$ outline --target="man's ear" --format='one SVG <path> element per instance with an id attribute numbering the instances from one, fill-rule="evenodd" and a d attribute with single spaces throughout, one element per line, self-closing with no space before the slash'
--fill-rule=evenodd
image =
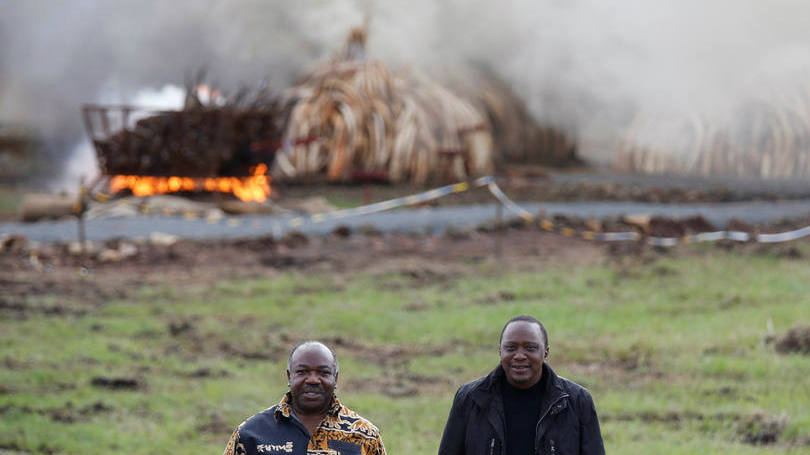
<path id="1" fill-rule="evenodd" d="M 287 368 L 286 373 L 286 374 L 288 381 L 288 386 L 290 385 L 291 377 L 290 371 Z"/>

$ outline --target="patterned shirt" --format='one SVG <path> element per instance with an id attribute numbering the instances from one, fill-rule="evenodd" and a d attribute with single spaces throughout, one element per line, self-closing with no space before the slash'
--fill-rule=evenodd
<path id="1" fill-rule="evenodd" d="M 355 412 L 344 406 L 334 397 L 326 416 L 310 437 L 307 430 L 294 414 L 290 405 L 291 397 L 288 391 L 282 399 L 280 403 L 247 419 L 234 431 L 222 455 L 282 454 L 287 455 L 387 455 L 378 430 L 375 426 Z"/>

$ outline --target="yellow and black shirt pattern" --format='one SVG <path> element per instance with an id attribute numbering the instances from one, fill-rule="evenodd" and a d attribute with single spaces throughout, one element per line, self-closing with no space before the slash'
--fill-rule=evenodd
<path id="1" fill-rule="evenodd" d="M 355 412 L 344 406 L 334 397 L 326 416 L 310 437 L 306 429 L 294 415 L 290 404 L 291 394 L 287 393 L 278 404 L 247 419 L 233 433 L 223 455 L 252 455 L 257 454 L 282 455 L 386 455 L 385 449 L 378 430 L 375 426 Z"/>

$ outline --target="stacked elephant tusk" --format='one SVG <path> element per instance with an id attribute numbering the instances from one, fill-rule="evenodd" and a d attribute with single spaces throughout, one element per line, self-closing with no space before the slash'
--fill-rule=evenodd
<path id="1" fill-rule="evenodd" d="M 759 100 L 746 102 L 737 108 L 728 120 L 722 122 L 712 121 L 697 115 L 678 117 L 668 117 L 645 114 L 637 115 L 628 128 L 615 163 L 616 167 L 625 171 L 651 173 L 684 173 L 706 175 L 721 175 L 773 178 L 807 177 L 810 172 L 810 84 L 790 90 L 777 92 Z"/>
<path id="2" fill-rule="evenodd" d="M 416 72 L 393 74 L 380 62 L 358 57 L 357 33 L 353 30 L 347 48 L 351 50 L 314 69 L 297 84 L 283 94 L 281 103 L 288 115 L 281 146 L 276 156 L 274 177 L 283 180 L 308 180 L 325 176 L 330 181 L 352 181 L 358 172 L 380 175 L 393 182 L 408 182 L 416 184 L 442 180 L 457 180 L 488 174 L 493 171 L 493 141 L 487 118 L 474 104 Z M 303 144 L 297 143 L 296 138 L 317 137 L 315 141 Z"/>
<path id="3" fill-rule="evenodd" d="M 452 90 L 416 70 L 392 72 L 382 62 L 365 58 L 366 28 L 353 28 L 343 49 L 334 57 L 302 75 L 295 85 L 279 94 L 262 86 L 257 92 L 243 88 L 229 97 L 204 83 L 204 70 L 186 78 L 187 95 L 182 111 L 155 111 L 129 106 L 85 106 L 85 119 L 105 175 L 187 176 L 192 177 L 227 176 L 251 176 L 251 168 L 258 163 L 266 163 L 275 182 L 384 180 L 418 185 L 461 180 L 492 174 L 496 163 L 566 164 L 576 160 L 574 142 L 560 130 L 535 123 L 523 102 L 493 73 L 466 76 L 466 81 L 454 81 Z M 119 132 L 109 128 L 114 122 L 123 125 Z"/>

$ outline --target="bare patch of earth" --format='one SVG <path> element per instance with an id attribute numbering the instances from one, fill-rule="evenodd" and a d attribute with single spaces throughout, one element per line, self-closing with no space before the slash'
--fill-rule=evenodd
<path id="1" fill-rule="evenodd" d="M 79 407 L 74 406 L 70 401 L 65 406 L 56 408 L 33 408 L 25 406 L 21 407 L 8 406 L 0 407 L 0 415 L 15 412 L 31 414 L 38 414 L 47 416 L 54 421 L 65 423 L 73 423 L 88 420 L 98 415 L 111 412 L 113 408 L 99 400 L 93 403 L 85 406 Z"/>
<path id="2" fill-rule="evenodd" d="M 798 326 L 791 329 L 775 341 L 775 347 L 778 353 L 798 353 L 808 355 L 810 355 L 810 326 Z"/>
<path id="3" fill-rule="evenodd" d="M 606 254 L 604 246 L 531 229 L 510 229 L 507 233 L 469 232 L 462 236 L 446 237 L 390 234 L 382 235 L 333 235 L 325 237 L 288 236 L 277 240 L 269 237 L 253 239 L 208 241 L 182 240 L 167 246 L 148 243 L 134 244 L 136 253 L 120 260 L 107 262 L 96 256 L 79 254 L 63 244 L 26 245 L 0 251 L 0 283 L 4 291 L 0 297 L 0 314 L 20 318 L 35 314 L 55 315 L 81 314 L 112 300 L 126 298 L 144 286 L 165 284 L 180 285 L 203 285 L 230 279 L 271 278 L 285 272 L 312 274 L 343 275 L 367 272 L 397 274 L 412 284 L 427 285 L 458 276 L 482 262 L 493 261 L 502 269 L 530 269 L 548 264 L 587 264 L 602 261 Z M 49 301 L 46 296 L 59 296 L 59 300 Z"/>
<path id="4" fill-rule="evenodd" d="M 598 243 L 547 232 L 536 226 L 514 222 L 499 232 L 491 226 L 439 236 L 407 234 L 367 234 L 342 230 L 325 237 L 310 237 L 294 233 L 279 239 L 268 237 L 233 240 L 179 240 L 168 245 L 119 239 L 106 242 L 101 248 L 128 249 L 132 253 L 112 261 L 104 259 L 103 254 L 78 253 L 75 247 L 67 244 L 30 244 L 24 238 L 6 242 L 0 250 L 0 315 L 19 319 L 35 314 L 55 315 L 81 315 L 107 302 L 132 296 L 135 291 L 149 285 L 208 286 L 224 280 L 274 277 L 289 272 L 337 277 L 331 283 L 339 283 L 341 276 L 363 273 L 384 277 L 379 286 L 424 286 L 441 284 L 469 274 L 541 270 L 550 266 L 583 266 L 608 263 L 631 274 L 635 264 L 650 264 L 659 256 L 673 250 L 650 247 L 641 242 Z M 802 258 L 802 253 L 795 243 L 767 245 L 734 243 L 729 241 L 716 244 L 721 248 L 744 254 L 770 254 L 792 259 Z M 606 231 L 651 229 L 655 226 L 674 233 L 690 233 L 696 221 L 648 223 L 641 227 L 608 220 L 599 226 Z M 803 226 L 806 219 L 793 222 L 785 221 L 769 226 L 747 226 L 752 231 L 766 232 Z M 594 229 L 592 220 L 555 219 L 560 226 L 576 229 Z M 509 291 L 494 291 L 477 304 L 496 304 L 510 301 Z M 411 308 L 418 311 L 420 302 L 412 302 Z"/>
<path id="5" fill-rule="evenodd" d="M 373 391 L 395 398 L 408 397 L 428 393 L 437 393 L 445 390 L 454 383 L 448 378 L 435 377 L 419 375 L 402 371 L 398 371 L 381 377 L 373 378 L 362 378 L 349 380 L 346 384 L 342 386 L 344 390 L 351 390 L 367 392 Z"/>
<path id="6" fill-rule="evenodd" d="M 661 423 L 679 429 L 685 424 L 691 422 L 702 422 L 715 421 L 730 425 L 734 430 L 736 436 L 741 442 L 755 446 L 776 444 L 781 441 L 784 430 L 789 422 L 789 418 L 786 414 L 775 415 L 760 413 L 747 414 L 731 413 L 704 413 L 693 411 L 677 412 L 672 411 L 668 412 L 647 412 L 616 414 L 605 413 L 600 416 L 600 420 L 607 421 L 616 421 L 631 422 L 636 421 Z M 798 444 L 807 445 L 806 441 L 798 440 Z"/>

